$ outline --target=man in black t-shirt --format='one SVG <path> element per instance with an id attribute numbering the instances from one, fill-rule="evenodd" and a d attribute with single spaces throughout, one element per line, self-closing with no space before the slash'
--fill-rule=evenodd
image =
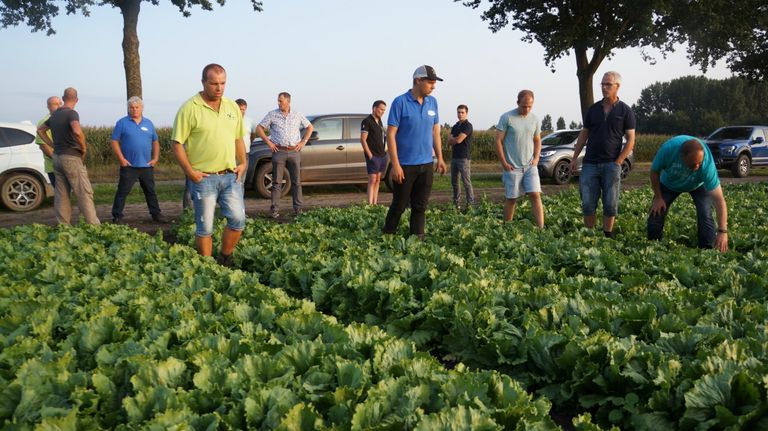
<path id="1" fill-rule="evenodd" d="M 377 204 L 380 182 L 382 174 L 386 171 L 388 160 L 386 149 L 383 125 L 381 120 L 386 108 L 386 104 L 383 100 L 378 100 L 373 103 L 372 109 L 372 113 L 361 122 L 361 130 L 360 141 L 364 151 L 368 176 L 367 195 L 369 205 L 373 205 Z"/>
<path id="2" fill-rule="evenodd" d="M 468 107 L 462 104 L 457 107 L 457 116 L 459 120 L 452 128 L 451 135 L 448 140 L 448 145 L 452 145 L 451 176 L 451 181 L 453 192 L 453 203 L 457 209 L 461 209 L 460 200 L 461 193 L 459 183 L 459 177 L 461 177 L 466 196 L 466 209 L 475 204 L 473 188 L 470 180 L 471 171 L 470 167 L 471 159 L 471 149 L 473 130 L 473 126 L 467 119 L 468 111 Z"/>
<path id="3" fill-rule="evenodd" d="M 78 113 L 74 109 L 78 101 L 77 89 L 71 88 L 65 89 L 63 97 L 63 106 L 52 113 L 50 117 L 37 129 L 37 133 L 41 140 L 53 148 L 53 165 L 56 182 L 55 189 L 54 208 L 58 224 L 71 224 L 71 208 L 70 193 L 74 191 L 81 214 L 89 224 L 100 224 L 93 201 L 93 192 L 84 161 L 87 149 L 85 136 L 81 128 Z M 47 130 L 51 130 L 52 140 L 48 137 Z"/>

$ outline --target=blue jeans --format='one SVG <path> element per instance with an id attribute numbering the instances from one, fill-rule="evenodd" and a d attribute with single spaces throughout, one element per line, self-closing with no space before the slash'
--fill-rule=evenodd
<path id="1" fill-rule="evenodd" d="M 613 217 L 617 215 L 618 210 L 619 196 L 621 177 L 621 166 L 613 162 L 608 162 L 604 163 L 583 163 L 579 181 L 582 204 L 582 212 L 584 216 L 595 216 L 598 203 L 602 195 L 603 211 L 603 217 Z"/>
<path id="2" fill-rule="evenodd" d="M 154 217 L 159 216 L 161 212 L 155 190 L 154 171 L 152 167 L 135 168 L 137 167 L 126 166 L 120 168 L 118 185 L 113 204 L 112 211 L 112 218 L 118 220 L 122 218 L 126 199 L 135 183 L 138 180 L 143 191 L 150 214 Z"/>
<path id="3" fill-rule="evenodd" d="M 452 159 L 451 164 L 451 181 L 453 193 L 453 202 L 456 207 L 459 207 L 461 192 L 459 182 L 459 177 L 461 177 L 466 197 L 467 206 L 474 205 L 475 201 L 473 188 L 470 177 L 471 175 L 471 159 Z"/>
<path id="4" fill-rule="evenodd" d="M 194 208 L 196 228 L 195 234 L 199 237 L 210 237 L 213 233 L 214 218 L 216 203 L 220 206 L 222 215 L 227 219 L 227 228 L 236 231 L 241 231 L 245 228 L 246 220 L 243 196 L 243 184 L 237 181 L 236 173 L 228 173 L 219 175 L 213 174 L 203 178 L 197 183 L 188 181 Z"/>
<path id="5" fill-rule="evenodd" d="M 710 193 L 702 186 L 692 191 L 688 192 L 691 196 L 694 202 L 696 208 L 698 237 L 698 246 L 701 248 L 712 248 L 716 235 L 716 229 L 712 214 L 712 209 L 713 205 Z M 648 239 L 653 240 L 660 240 L 663 235 L 663 230 L 667 214 L 672 204 L 675 200 L 682 192 L 673 191 L 660 184 L 663 199 L 666 205 L 666 209 L 661 214 L 655 215 L 649 215 L 647 223 L 647 231 Z"/>

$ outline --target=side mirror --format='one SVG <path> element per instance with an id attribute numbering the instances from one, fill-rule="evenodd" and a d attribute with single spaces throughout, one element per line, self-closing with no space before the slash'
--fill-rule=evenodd
<path id="1" fill-rule="evenodd" d="M 318 140 L 319 138 L 318 133 L 317 131 L 313 131 L 310 136 L 309 138 L 309 142 L 310 141 Z"/>
<path id="2" fill-rule="evenodd" d="M 754 144 L 760 144 L 764 142 L 766 142 L 765 141 L 764 137 L 756 137 L 753 141 Z"/>

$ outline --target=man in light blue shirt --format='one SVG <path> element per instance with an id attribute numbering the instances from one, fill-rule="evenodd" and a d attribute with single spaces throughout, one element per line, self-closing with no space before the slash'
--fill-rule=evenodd
<path id="1" fill-rule="evenodd" d="M 672 138 L 664 143 L 658 151 L 651 166 L 650 180 L 654 195 L 647 224 L 648 239 L 661 240 L 666 216 L 671 205 L 680 194 L 686 192 L 690 194 L 696 206 L 698 231 L 698 247 L 703 248 L 714 248 L 722 252 L 728 250 L 727 223 L 727 206 L 723 195 L 714 160 L 707 146 L 698 139 L 687 135 L 681 135 Z M 717 216 L 717 234 L 711 212 L 713 202 Z"/>
<path id="2" fill-rule="evenodd" d="M 534 93 L 529 90 L 523 90 L 518 93 L 517 103 L 518 107 L 503 114 L 500 118 L 496 128 L 495 140 L 497 153 L 503 169 L 503 180 L 505 187 L 504 221 L 511 221 L 514 215 L 517 199 L 527 194 L 531 202 L 534 221 L 539 228 L 544 228 L 544 216 L 541 198 L 541 186 L 537 167 L 541 151 L 540 123 L 537 117 L 531 112 L 534 101 Z"/>
<path id="3" fill-rule="evenodd" d="M 411 89 L 394 99 L 391 105 L 388 120 L 387 136 L 388 150 L 391 162 L 391 176 L 393 183 L 393 197 L 382 231 L 386 234 L 396 233 L 402 214 L 410 203 L 411 210 L 409 227 L 411 235 L 416 235 L 423 239 L 425 234 L 425 215 L 433 180 L 433 153 L 437 159 L 437 169 L 440 174 L 445 174 L 446 166 L 443 160 L 437 100 L 431 95 L 438 80 L 442 81 L 431 66 L 423 65 L 414 71 Z"/>
<path id="4" fill-rule="evenodd" d="M 298 215 L 303 204 L 303 199 L 300 172 L 301 157 L 299 152 L 308 142 L 313 130 L 313 125 L 301 114 L 291 110 L 291 95 L 285 91 L 278 94 L 278 109 L 269 112 L 256 127 L 256 133 L 269 147 L 273 153 L 272 160 L 273 187 L 271 193 L 271 200 L 270 217 L 278 218 L 279 200 L 282 194 L 282 187 L 283 171 L 287 168 L 292 184 L 291 188 L 294 213 Z M 304 136 L 302 137 L 300 131 L 305 128 Z M 266 135 L 266 129 L 270 132 L 269 136 Z"/>

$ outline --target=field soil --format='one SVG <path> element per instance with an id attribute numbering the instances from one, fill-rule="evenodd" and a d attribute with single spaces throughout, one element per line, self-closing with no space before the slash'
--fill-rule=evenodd
<path id="1" fill-rule="evenodd" d="M 320 207 L 340 207 L 366 203 L 365 185 L 358 186 L 320 187 L 304 186 L 305 209 L 309 210 Z M 173 221 L 166 224 L 158 224 L 152 220 L 144 203 L 126 205 L 124 223 L 138 230 L 154 235 L 158 230 L 162 230 L 165 238 L 170 238 L 170 231 L 173 224 L 179 217 L 182 211 L 181 200 L 160 202 L 162 213 Z M 48 225 L 57 225 L 51 197 L 43 206 L 30 212 L 16 213 L 0 208 L 0 227 L 11 227 L 19 225 L 36 223 Z M 270 200 L 256 197 L 249 191 L 245 200 L 247 217 L 268 217 Z M 623 188 L 649 187 L 648 173 L 649 164 L 638 164 L 630 175 L 622 184 Z M 728 172 L 721 171 L 721 183 L 726 184 L 768 181 L 768 169 L 761 169 L 748 177 L 741 179 L 732 177 Z M 475 187 L 476 200 L 485 199 L 492 202 L 502 202 L 504 198 L 504 189 L 500 187 Z M 555 185 L 549 180 L 542 180 L 543 194 L 552 195 L 578 186 L 578 181 L 574 179 L 567 185 Z M 281 200 L 281 213 L 280 222 L 289 222 L 293 219 L 290 194 Z M 430 200 L 430 204 L 450 204 L 452 199 L 450 190 L 433 191 Z M 97 213 L 102 223 L 111 221 L 111 205 L 97 205 Z M 389 205 L 393 196 L 390 192 L 382 191 L 379 196 L 379 205 Z M 79 210 L 75 207 L 73 211 L 73 221 L 79 217 Z M 141 193 L 140 187 L 135 187 L 132 193 Z M 496 169 L 495 164 L 487 169 Z M 477 172 L 485 169 L 472 170 Z"/>

